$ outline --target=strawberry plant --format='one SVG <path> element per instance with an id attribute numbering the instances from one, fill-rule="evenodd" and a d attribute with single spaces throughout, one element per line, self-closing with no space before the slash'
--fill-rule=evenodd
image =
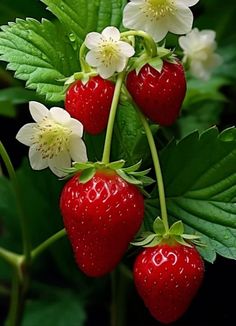
<path id="1" fill-rule="evenodd" d="M 3 0 L 1 4 L 0 59 L 0 83 L 3 88 L 0 92 L 1 137 L 0 146 L 1 170 L 0 183 L 0 322 L 6 326 L 69 325 L 109 325 L 116 326 L 135 325 L 182 324 L 187 325 L 205 324 L 199 311 L 203 311 L 207 322 L 230 324 L 228 315 L 211 317 L 215 311 L 216 299 L 219 306 L 231 304 L 210 291 L 206 297 L 203 289 L 215 278 L 217 262 L 222 261 L 235 270 L 236 248 L 236 163 L 234 114 L 232 103 L 235 86 L 235 36 L 218 12 L 214 12 L 216 1 L 231 25 L 230 15 L 233 11 L 219 1 L 211 0 L 206 4 L 198 0 L 187 1 L 121 0 L 42 0 L 35 3 L 34 10 L 28 0 L 23 0 L 21 6 Z M 230 287 L 231 278 L 219 276 L 211 288 Z M 212 19 L 213 15 L 218 17 L 218 26 Z M 225 268 L 224 273 L 228 276 L 230 269 Z M 207 312 L 212 301 L 211 314 Z"/>

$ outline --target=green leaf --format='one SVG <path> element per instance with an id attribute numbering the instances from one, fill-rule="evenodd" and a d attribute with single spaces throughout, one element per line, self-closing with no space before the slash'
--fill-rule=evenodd
<path id="1" fill-rule="evenodd" d="M 153 58 L 148 61 L 149 65 L 150 65 L 156 70 L 160 73 L 162 71 L 163 65 L 163 60 L 159 57 L 155 57 Z"/>
<path id="2" fill-rule="evenodd" d="M 124 166 L 125 162 L 124 160 L 120 160 L 118 161 L 112 162 L 106 165 L 109 167 L 109 168 L 115 170 L 120 169 Z"/>
<path id="3" fill-rule="evenodd" d="M 42 296 L 37 300 L 32 300 L 27 302 L 22 325 L 25 326 L 40 326 L 42 325 L 47 326 L 58 325 L 56 326 L 72 325 L 81 326 L 85 325 L 86 316 L 84 307 L 84 303 L 78 294 L 69 290 L 65 289 L 54 289 L 53 292 L 50 288 L 50 291 L 45 292 L 43 298 Z"/>
<path id="4" fill-rule="evenodd" d="M 184 231 L 184 227 L 182 221 L 179 221 L 175 222 L 175 223 L 171 225 L 170 230 L 169 229 L 170 234 L 175 235 L 182 235 Z"/>
<path id="5" fill-rule="evenodd" d="M 112 158 L 115 160 L 120 159 L 124 159 L 126 162 L 126 166 L 132 166 L 141 160 L 144 167 L 151 164 L 151 156 L 145 132 L 138 116 L 135 109 L 130 102 L 122 103 L 118 108 L 114 130 L 112 145 Z M 157 129 L 155 126 L 153 129 L 153 134 L 157 133 Z"/>
<path id="6" fill-rule="evenodd" d="M 38 93 L 45 96 L 48 101 L 58 102 L 64 100 L 64 84 L 61 80 L 67 77 L 80 69 L 77 54 L 74 50 L 64 29 L 61 24 L 54 24 L 43 18 L 42 23 L 30 18 L 25 19 L 27 20 L 17 19 L 15 23 L 11 23 L 7 26 L 2 26 L 2 31 L 0 34 L 0 60 L 8 62 L 7 69 L 16 71 L 14 76 L 19 79 L 27 81 L 26 86 L 31 89 L 37 90 Z"/>
<path id="7" fill-rule="evenodd" d="M 88 182 L 88 181 L 92 179 L 96 172 L 96 169 L 93 167 L 85 169 L 84 169 L 79 177 L 80 183 L 84 184 Z"/>
<path id="8" fill-rule="evenodd" d="M 153 229 L 156 234 L 160 234 L 161 235 L 165 234 L 165 229 L 163 221 L 160 217 L 157 217 L 154 222 L 153 225 Z"/>
<path id="9" fill-rule="evenodd" d="M 119 176 L 129 183 L 136 185 L 142 185 L 142 182 L 137 179 L 136 178 L 131 176 L 132 175 L 127 174 L 124 172 L 122 172 L 124 171 L 120 169 L 116 171 Z"/>
<path id="10" fill-rule="evenodd" d="M 215 76 L 208 81 L 206 82 L 201 81 L 196 79 L 192 79 L 188 80 L 188 88 L 186 96 L 183 105 L 184 109 L 194 104 L 208 100 L 215 101 L 226 101 L 226 97 L 222 94 L 220 90 L 222 86 L 227 85 L 229 84 L 229 80 L 225 78 Z"/>
<path id="11" fill-rule="evenodd" d="M 207 247 L 199 249 L 205 259 L 212 262 L 216 258 L 216 253 L 227 258 L 236 259 L 236 152 L 235 142 L 224 142 L 220 140 L 219 133 L 216 128 L 211 128 L 199 136 L 198 132 L 194 132 L 177 143 L 173 142 L 165 149 L 161 152 L 161 163 L 164 179 L 167 201 L 168 214 L 173 221 L 181 219 L 184 223 L 186 233 L 194 234 L 200 236 L 202 241 Z M 158 199 L 146 200 L 147 214 L 147 218 L 153 220 L 159 213 Z"/>
<path id="12" fill-rule="evenodd" d="M 152 243 L 152 241 L 158 237 L 157 234 L 152 233 L 148 235 L 144 238 L 140 240 L 135 241 L 131 243 L 134 246 L 145 246 L 151 243 Z"/>
<path id="13" fill-rule="evenodd" d="M 226 129 L 219 135 L 219 139 L 225 142 L 229 142 L 236 141 L 236 129 L 235 127 L 231 127 Z"/>
<path id="14" fill-rule="evenodd" d="M 27 90 L 21 87 L 10 87 L 12 88 L 7 88 L 0 90 L 0 105 L 2 101 L 3 102 L 9 102 L 16 105 L 19 104 L 27 103 L 30 101 L 40 101 L 41 99 L 40 97 L 36 95 L 34 91 Z"/>
<path id="15" fill-rule="evenodd" d="M 88 32 L 95 31 L 101 32 L 105 27 L 110 26 L 115 26 L 120 27 L 122 20 L 122 10 L 123 6 L 128 2 L 124 0 L 56 0 L 41 0 L 54 15 L 66 26 L 67 30 L 71 32 L 81 41 L 83 40 Z"/>

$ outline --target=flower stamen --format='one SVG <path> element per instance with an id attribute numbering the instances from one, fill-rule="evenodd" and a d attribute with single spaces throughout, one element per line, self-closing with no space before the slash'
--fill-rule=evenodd
<path id="1" fill-rule="evenodd" d="M 157 21 L 160 19 L 173 14 L 176 9 L 175 6 L 174 1 L 168 0 L 147 0 L 145 1 L 146 5 L 141 7 L 140 8 L 146 16 L 148 18 L 152 21 L 156 20 Z"/>
<path id="2" fill-rule="evenodd" d="M 51 159 L 57 156 L 62 152 L 69 148 L 69 141 L 71 133 L 70 129 L 51 120 L 45 117 L 41 122 L 35 125 L 35 133 L 32 138 L 33 144 L 36 145 L 36 150 L 41 152 L 43 159 Z"/>

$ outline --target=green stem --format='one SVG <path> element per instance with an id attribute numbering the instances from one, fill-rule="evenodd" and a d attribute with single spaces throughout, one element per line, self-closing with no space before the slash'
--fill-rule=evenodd
<path id="1" fill-rule="evenodd" d="M 86 48 L 85 43 L 83 43 L 80 48 L 79 56 L 81 68 L 82 72 L 88 73 L 91 72 L 91 68 L 90 67 L 85 60 L 85 54 Z"/>
<path id="2" fill-rule="evenodd" d="M 115 89 L 112 103 L 109 118 L 104 148 L 102 161 L 104 164 L 108 164 L 110 160 L 110 156 L 112 137 L 116 113 L 119 101 L 122 86 L 125 76 L 125 71 L 124 71 L 120 73 L 119 73 Z"/>
<path id="3" fill-rule="evenodd" d="M 36 258 L 50 246 L 55 242 L 57 241 L 66 235 L 66 231 L 67 230 L 63 229 L 61 230 L 46 240 L 33 250 L 32 249 L 31 255 L 33 261 Z"/>
<path id="4" fill-rule="evenodd" d="M 111 326 L 125 326 L 126 324 L 127 299 L 129 288 L 128 286 L 130 282 L 130 278 L 124 273 L 122 268 L 121 270 L 119 266 L 115 271 L 111 273 L 112 298 L 111 315 Z"/>
<path id="5" fill-rule="evenodd" d="M 151 36 L 143 31 L 138 31 L 132 30 L 130 31 L 129 31 L 121 33 L 121 37 L 124 38 L 122 37 L 134 36 L 138 36 L 143 38 L 145 42 L 145 48 L 147 52 L 147 54 L 151 57 L 156 57 L 157 55 L 157 47 L 155 42 Z"/>
<path id="6" fill-rule="evenodd" d="M 7 320 L 5 326 L 15 326 L 19 325 L 20 315 L 20 303 L 19 305 L 21 294 L 21 285 L 19 276 L 16 270 L 14 268 L 13 273 L 12 282 L 11 299 L 11 303 L 9 312 Z"/>
<path id="7" fill-rule="evenodd" d="M 23 256 L 16 254 L 1 247 L 0 248 L 0 257 L 4 259 L 7 262 L 14 267 L 17 267 L 20 261 L 21 259 L 22 261 Z"/>
<path id="8" fill-rule="evenodd" d="M 27 221 L 22 204 L 21 194 L 19 185 L 15 171 L 9 156 L 4 146 L 0 140 L 0 157 L 2 157 L 4 163 L 7 169 L 7 171 L 11 180 L 13 185 L 18 209 L 21 228 L 22 237 L 23 245 L 23 250 L 25 258 L 25 263 L 29 264 L 31 259 L 30 255 L 31 251 L 31 246 L 27 225 Z"/>
<path id="9" fill-rule="evenodd" d="M 152 132 L 148 123 L 146 119 L 142 113 L 138 109 L 138 113 L 142 122 L 148 141 L 153 161 L 154 165 L 155 173 L 156 175 L 159 194 L 160 206 L 161 212 L 161 216 L 165 229 L 166 233 L 168 233 L 169 229 L 168 217 L 166 205 L 166 201 L 165 194 L 164 185 L 161 168 L 159 159 L 155 143 Z"/>
<path id="10" fill-rule="evenodd" d="M 155 143 L 152 132 L 148 123 L 145 117 L 141 112 L 133 100 L 127 89 L 125 88 L 126 95 L 133 104 L 139 116 L 145 130 L 145 131 L 148 141 L 151 153 L 154 166 L 159 194 L 160 206 L 161 212 L 161 216 L 165 229 L 166 233 L 168 233 L 169 229 L 168 217 L 166 205 L 166 199 L 165 194 L 164 185 L 161 168 L 159 159 Z"/>

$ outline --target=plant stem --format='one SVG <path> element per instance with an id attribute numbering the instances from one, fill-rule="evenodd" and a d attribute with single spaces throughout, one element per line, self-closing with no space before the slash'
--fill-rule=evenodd
<path id="1" fill-rule="evenodd" d="M 115 271 L 111 273 L 112 296 L 111 317 L 111 326 L 125 326 L 126 324 L 127 299 L 128 291 L 128 286 L 130 282 L 130 280 L 120 267 L 118 267 Z"/>
<path id="2" fill-rule="evenodd" d="M 166 205 L 166 200 L 165 195 L 164 184 L 161 169 L 159 158 L 155 143 L 152 132 L 148 123 L 145 117 L 139 109 L 133 100 L 127 89 L 125 88 L 126 95 L 127 95 L 129 99 L 133 104 L 139 116 L 144 128 L 148 141 L 151 153 L 155 171 L 156 176 L 159 195 L 161 213 L 161 217 L 165 228 L 166 233 L 168 233 L 169 229 L 168 217 Z"/>
<path id="3" fill-rule="evenodd" d="M 13 271 L 12 283 L 11 298 L 11 303 L 9 312 L 7 320 L 5 325 L 8 326 L 15 326 L 19 325 L 20 315 L 20 306 L 21 288 L 20 280 L 19 275 L 15 269 Z"/>
<path id="4" fill-rule="evenodd" d="M 80 48 L 79 56 L 81 68 L 82 72 L 87 73 L 91 72 L 91 68 L 90 67 L 85 60 L 84 55 L 86 48 L 85 43 L 83 43 Z"/>
<path id="5" fill-rule="evenodd" d="M 20 260 L 22 260 L 23 256 L 16 254 L 1 247 L 0 248 L 0 257 L 4 259 L 7 262 L 14 267 L 17 267 L 19 263 Z"/>
<path id="6" fill-rule="evenodd" d="M 147 54 L 151 57 L 156 57 L 157 55 L 157 47 L 155 42 L 151 36 L 145 32 L 143 31 L 139 31 L 131 30 L 133 31 L 129 31 L 121 33 L 121 37 L 124 38 L 122 37 L 134 36 L 138 36 L 143 38 L 145 42 L 145 47 Z"/>
<path id="7" fill-rule="evenodd" d="M 160 206 L 161 212 L 161 216 L 165 229 L 166 233 L 168 233 L 169 229 L 168 216 L 167 212 L 165 195 L 164 184 L 161 169 L 160 163 L 155 143 L 152 132 L 148 123 L 146 119 L 142 113 L 138 109 L 138 113 L 143 125 L 148 141 L 153 161 L 157 182 L 159 194 Z"/>
<path id="8" fill-rule="evenodd" d="M 36 258 L 51 245 L 55 242 L 57 241 L 66 235 L 66 231 L 67 230 L 63 229 L 61 230 L 46 240 L 33 250 L 32 249 L 31 255 L 33 261 Z"/>
<path id="9" fill-rule="evenodd" d="M 28 231 L 27 225 L 27 221 L 22 204 L 21 194 L 19 185 L 14 168 L 11 161 L 9 156 L 4 146 L 0 140 L 0 158 L 1 156 L 6 167 L 8 173 L 13 185 L 16 199 L 17 207 L 18 209 L 20 222 L 21 230 L 23 245 L 23 250 L 25 258 L 25 263 L 29 264 L 31 259 L 30 255 L 31 251 L 31 244 Z"/>
<path id="10" fill-rule="evenodd" d="M 119 73 L 115 89 L 112 103 L 109 118 L 104 148 L 103 154 L 102 161 L 104 164 L 108 164 L 110 160 L 110 156 L 112 137 L 113 131 L 116 114 L 117 109 L 122 86 L 124 79 L 125 75 L 125 71 Z"/>

